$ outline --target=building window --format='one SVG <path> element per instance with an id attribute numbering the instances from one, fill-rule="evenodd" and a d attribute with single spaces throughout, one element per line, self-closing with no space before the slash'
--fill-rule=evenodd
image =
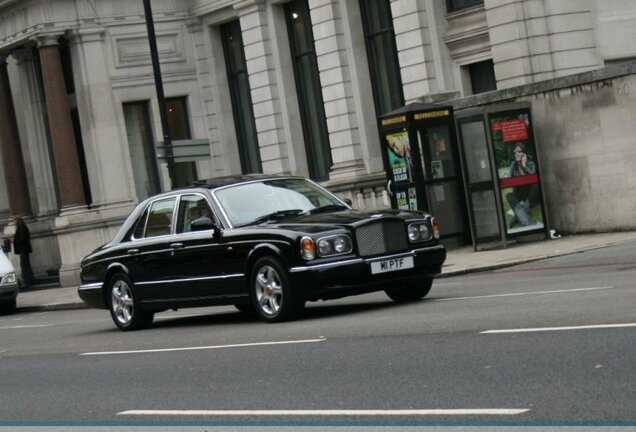
<path id="1" fill-rule="evenodd" d="M 494 70 L 494 65 L 492 60 L 487 60 L 466 66 L 470 77 L 471 86 L 472 90 L 472 94 L 477 94 L 497 90 L 495 75 Z"/>
<path id="2" fill-rule="evenodd" d="M 285 11 L 289 36 L 303 130 L 308 161 L 309 173 L 310 177 L 317 180 L 327 180 L 332 163 L 328 133 L 323 101 L 309 9 L 307 0 L 296 0 L 285 5 Z"/>
<path id="3" fill-rule="evenodd" d="M 262 172 L 262 167 L 258 142 L 248 75 L 240 24 L 239 19 L 220 26 L 221 30 L 229 85 L 239 152 L 242 170 L 243 173 L 257 173 Z"/>
<path id="4" fill-rule="evenodd" d="M 465 9 L 479 5 L 482 5 L 484 2 L 484 0 L 447 0 L 447 10 L 449 13 Z"/>
<path id="5" fill-rule="evenodd" d="M 185 97 L 180 97 L 176 98 L 167 98 L 165 102 L 171 141 L 191 139 L 191 135 L 188 117 L 187 106 Z M 183 187 L 192 185 L 198 179 L 197 175 L 196 164 L 194 161 L 188 161 L 184 162 L 174 162 L 175 172 L 174 187 Z"/>
<path id="6" fill-rule="evenodd" d="M 150 196 L 160 192 L 159 179 L 156 164 L 156 157 L 150 125 L 149 117 L 148 102 L 123 103 L 123 109 L 133 175 L 137 196 L 140 201 Z"/>
<path id="7" fill-rule="evenodd" d="M 404 97 L 401 78 L 390 4 L 390 0 L 359 0 L 361 11 L 373 91 L 376 111 L 378 116 L 404 106 Z"/>

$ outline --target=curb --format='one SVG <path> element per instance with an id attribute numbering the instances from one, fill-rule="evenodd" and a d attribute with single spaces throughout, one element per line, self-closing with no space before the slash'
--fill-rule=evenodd
<path id="1" fill-rule="evenodd" d="M 70 310 L 89 309 L 84 303 L 62 303 L 60 304 L 50 304 L 30 306 L 18 306 L 15 312 L 24 312 L 26 313 L 31 312 L 54 311 Z"/>

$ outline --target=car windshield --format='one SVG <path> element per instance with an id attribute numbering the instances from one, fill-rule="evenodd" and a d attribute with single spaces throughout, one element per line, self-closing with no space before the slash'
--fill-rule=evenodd
<path id="1" fill-rule="evenodd" d="M 218 190 L 214 193 L 233 226 L 243 226 L 297 214 L 315 212 L 322 208 L 332 211 L 347 209 L 346 205 L 340 200 L 312 182 L 302 179 L 277 179 L 259 182 L 254 182 L 226 187 Z"/>

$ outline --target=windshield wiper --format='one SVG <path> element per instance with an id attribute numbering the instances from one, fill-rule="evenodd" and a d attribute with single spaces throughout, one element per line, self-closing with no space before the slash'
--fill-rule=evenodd
<path id="1" fill-rule="evenodd" d="M 344 210 L 348 209 L 348 207 L 344 205 L 340 204 L 329 204 L 331 205 L 327 205 L 315 208 L 311 210 L 310 211 L 311 214 L 321 213 L 326 212 L 340 210 Z"/>
<path id="2" fill-rule="evenodd" d="M 266 222 L 266 221 L 279 219 L 288 216 L 296 215 L 304 212 L 300 209 L 289 209 L 287 210 L 282 210 L 270 213 L 262 216 L 245 225 L 249 225 L 258 224 L 262 222 Z"/>

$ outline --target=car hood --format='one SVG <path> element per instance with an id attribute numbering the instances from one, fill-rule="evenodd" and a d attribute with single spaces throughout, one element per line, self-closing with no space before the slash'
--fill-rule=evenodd
<path id="1" fill-rule="evenodd" d="M 397 218 L 405 220 L 426 217 L 425 213 L 417 211 L 409 211 L 385 209 L 381 210 L 364 211 L 360 210 L 343 210 L 331 212 L 290 216 L 274 221 L 267 222 L 260 225 L 262 227 L 276 228 L 292 230 L 299 230 L 309 232 L 319 232 L 324 230 L 333 229 L 334 225 L 344 227 L 352 228 L 371 221 L 376 221 L 388 218 Z"/>
<path id="2" fill-rule="evenodd" d="M 9 259 L 5 254 L 4 252 L 0 251 L 0 277 L 1 277 L 9 273 L 14 272 L 14 268 Z"/>

